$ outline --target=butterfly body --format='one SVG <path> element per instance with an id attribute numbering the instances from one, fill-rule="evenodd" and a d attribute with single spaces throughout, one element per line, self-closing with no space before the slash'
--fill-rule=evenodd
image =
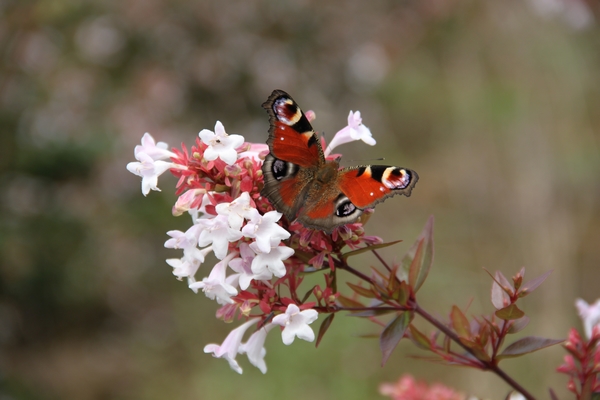
<path id="1" fill-rule="evenodd" d="M 389 166 L 362 166 L 340 169 L 338 160 L 326 160 L 320 141 L 307 118 L 294 100 L 285 91 L 275 90 L 263 105 L 270 117 L 270 126 L 268 143 L 270 151 L 263 164 L 264 185 L 261 194 L 270 200 L 276 210 L 281 212 L 291 221 L 296 219 L 307 227 L 331 232 L 335 227 L 354 222 L 359 218 L 364 208 L 369 208 L 395 194 L 402 194 L 409 196 L 418 178 L 416 172 L 404 168 Z"/>

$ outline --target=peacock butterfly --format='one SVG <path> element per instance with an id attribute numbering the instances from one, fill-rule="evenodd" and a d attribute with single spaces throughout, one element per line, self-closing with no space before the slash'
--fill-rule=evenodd
<path id="1" fill-rule="evenodd" d="M 336 227 L 354 222 L 359 218 L 364 208 L 370 208 L 389 197 L 398 194 L 409 196 L 418 179 L 416 172 L 400 167 L 375 165 L 351 167 L 340 169 L 338 160 L 326 161 L 320 140 L 307 118 L 296 102 L 285 91 L 275 89 L 263 105 L 269 114 L 270 128 L 267 142 L 270 152 L 266 157 L 262 167 L 264 178 L 264 187 L 261 192 L 273 205 L 276 210 L 283 213 L 289 221 L 297 220 L 307 227 L 330 232 Z"/>

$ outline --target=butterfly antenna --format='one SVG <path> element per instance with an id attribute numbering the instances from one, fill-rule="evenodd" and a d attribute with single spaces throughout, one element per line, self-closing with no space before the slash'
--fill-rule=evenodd
<path id="1" fill-rule="evenodd" d="M 356 162 L 362 162 L 360 163 L 366 162 L 379 161 L 383 161 L 386 159 L 383 157 L 379 157 L 381 158 L 367 159 L 351 159 L 347 161 Z"/>

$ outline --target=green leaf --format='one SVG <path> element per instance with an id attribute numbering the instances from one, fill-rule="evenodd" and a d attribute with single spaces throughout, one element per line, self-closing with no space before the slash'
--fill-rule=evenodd
<path id="1" fill-rule="evenodd" d="M 511 358 L 520 356 L 529 353 L 554 345 L 559 344 L 565 340 L 559 339 L 561 340 L 550 339 L 532 336 L 528 336 L 517 341 L 508 346 L 497 358 L 498 359 Z"/>
<path id="2" fill-rule="evenodd" d="M 365 333 L 367 334 L 363 334 L 353 335 L 353 336 L 361 338 L 370 339 L 377 339 L 380 337 L 380 333 Z"/>
<path id="3" fill-rule="evenodd" d="M 409 281 L 415 293 L 417 292 L 424 282 L 432 265 L 434 256 L 433 235 L 434 217 L 430 216 L 421 233 L 415 242 L 403 258 L 401 263 L 401 267 L 409 277 Z"/>
<path id="4" fill-rule="evenodd" d="M 354 250 L 343 254 L 342 257 L 346 261 L 349 257 L 357 255 L 365 252 L 374 250 L 391 246 L 400 242 L 402 242 L 402 240 L 398 240 L 396 241 L 378 244 L 370 245 L 366 247 Z"/>
<path id="5" fill-rule="evenodd" d="M 331 313 L 321 324 L 319 330 L 317 338 L 315 347 L 318 347 L 321 340 L 324 335 L 329 328 L 335 316 L 335 313 Z"/>
<path id="6" fill-rule="evenodd" d="M 366 306 L 365 305 L 358 301 L 348 297 L 341 294 L 340 294 L 337 299 L 337 303 L 338 301 L 343 307 L 356 308 L 363 308 Z"/>
<path id="7" fill-rule="evenodd" d="M 412 315 L 410 312 L 402 312 L 385 327 L 380 337 L 380 348 L 382 352 L 382 367 L 386 363 L 393 350 L 394 350 L 398 343 L 402 338 L 407 327 L 409 326 Z"/>
<path id="8" fill-rule="evenodd" d="M 356 293 L 364 297 L 370 298 L 374 298 L 376 297 L 372 290 L 369 288 L 367 288 L 348 282 L 345 283 Z"/>
<path id="9" fill-rule="evenodd" d="M 379 309 L 375 308 L 377 309 L 368 310 L 364 310 L 352 312 L 349 313 L 348 316 L 353 317 L 375 317 L 397 312 L 397 310 L 389 309 Z"/>
<path id="10" fill-rule="evenodd" d="M 401 281 L 400 283 L 393 294 L 392 298 L 393 298 L 398 301 L 399 305 L 406 305 L 410 297 L 410 288 L 408 284 L 404 281 Z"/>
<path id="11" fill-rule="evenodd" d="M 453 328 L 457 333 L 459 337 L 464 338 L 469 338 L 471 335 L 470 328 L 470 324 L 467 318 L 458 307 L 454 305 L 452 308 L 451 314 L 450 316 Z"/>
<path id="12" fill-rule="evenodd" d="M 308 290 L 304 296 L 301 301 L 301 304 L 305 303 L 310 296 L 313 292 L 313 291 L 317 285 L 315 285 L 309 290 Z"/>
<path id="13" fill-rule="evenodd" d="M 498 318 L 505 320 L 516 320 L 521 318 L 526 315 L 523 311 L 518 308 L 516 304 L 510 304 L 510 305 L 502 309 L 496 311 L 495 314 Z"/>
<path id="14" fill-rule="evenodd" d="M 428 337 L 417 329 L 412 323 L 409 327 L 411 340 L 419 347 L 420 347 L 426 350 L 430 350 L 431 348 L 431 343 Z"/>

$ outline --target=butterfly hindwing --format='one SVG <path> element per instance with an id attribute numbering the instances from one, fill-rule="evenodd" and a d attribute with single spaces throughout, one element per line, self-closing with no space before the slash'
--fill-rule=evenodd
<path id="1" fill-rule="evenodd" d="M 347 168 L 340 171 L 339 186 L 341 190 L 355 206 L 362 209 L 371 207 L 389 197 L 399 194 L 410 196 L 412 189 L 418 180 L 418 176 L 416 172 L 412 170 L 404 168 L 392 166 L 373 165 Z"/>

